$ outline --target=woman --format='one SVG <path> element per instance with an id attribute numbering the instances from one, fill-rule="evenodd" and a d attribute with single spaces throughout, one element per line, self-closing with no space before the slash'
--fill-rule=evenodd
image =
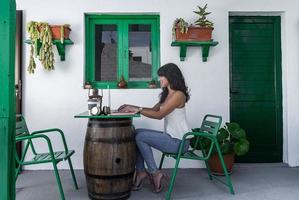
<path id="1" fill-rule="evenodd" d="M 153 192 L 157 193 L 162 191 L 161 181 L 166 176 L 160 171 L 158 169 L 154 159 L 151 147 L 167 153 L 177 153 L 184 134 L 190 131 L 187 124 L 185 108 L 185 104 L 190 98 L 188 91 L 188 89 L 185 84 L 184 78 L 178 66 L 172 63 L 169 63 L 158 69 L 158 74 L 162 90 L 159 102 L 152 108 L 145 108 L 126 104 L 121 106 L 119 110 L 123 111 L 138 112 L 147 117 L 155 119 L 164 119 L 164 132 L 160 131 L 147 129 L 136 129 L 136 137 L 135 137 L 137 146 L 136 171 L 133 190 L 138 190 L 142 188 L 143 182 L 149 175 L 154 185 L 154 189 Z M 184 151 L 187 151 L 189 146 L 189 140 L 185 144 Z M 148 170 L 145 169 L 144 161 L 147 163 Z"/>

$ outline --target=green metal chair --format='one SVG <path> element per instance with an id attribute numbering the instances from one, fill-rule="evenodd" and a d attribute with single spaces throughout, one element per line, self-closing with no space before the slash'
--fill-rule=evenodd
<path id="1" fill-rule="evenodd" d="M 57 165 L 60 161 L 64 160 L 68 160 L 69 165 L 74 185 L 74 186 L 77 191 L 78 187 L 71 160 L 71 156 L 76 152 L 73 150 L 68 150 L 64 134 L 61 130 L 56 128 L 43 130 L 35 131 L 30 134 L 27 127 L 24 117 L 21 115 L 16 115 L 16 142 L 23 141 L 24 143 L 24 147 L 20 160 L 17 154 L 15 158 L 19 165 L 16 171 L 15 180 L 17 180 L 18 175 L 23 165 L 29 165 L 45 163 L 52 163 L 54 168 L 54 172 L 60 193 L 61 199 L 64 200 L 65 199 L 60 177 L 58 172 Z M 53 151 L 53 150 L 50 138 L 42 133 L 48 133 L 53 132 L 60 133 L 64 147 L 64 151 Z M 44 153 L 37 153 L 33 143 L 34 139 L 43 139 L 47 144 L 48 148 L 48 152 Z M 25 161 L 25 156 L 28 151 L 29 147 L 30 147 L 33 154 L 33 158 L 31 160 Z"/>
<path id="2" fill-rule="evenodd" d="M 206 115 L 203 120 L 201 125 L 200 132 L 192 132 L 186 133 L 183 137 L 179 150 L 177 154 L 171 153 L 163 153 L 162 156 L 159 167 L 160 170 L 162 167 L 165 156 L 170 157 L 176 159 L 175 167 L 173 170 L 172 175 L 166 196 L 166 199 L 169 200 L 171 196 L 177 172 L 180 160 L 180 159 L 203 160 L 205 161 L 206 166 L 209 177 L 211 181 L 214 178 L 224 184 L 229 188 L 231 194 L 234 194 L 234 190 L 231 181 L 230 175 L 229 175 L 225 164 L 223 158 L 216 136 L 221 125 L 222 120 L 221 116 L 210 115 Z M 224 171 L 225 177 L 225 181 L 216 176 L 212 174 L 209 168 L 208 162 L 214 147 L 216 151 L 217 151 Z M 190 136 L 195 136 L 196 140 L 194 145 L 192 149 L 184 153 L 182 153 L 185 142 Z M 201 138 L 206 138 L 212 141 L 210 147 L 207 151 L 202 151 L 202 155 L 196 154 L 195 150 L 201 148 L 199 149 L 203 149 L 203 144 L 202 146 Z"/>

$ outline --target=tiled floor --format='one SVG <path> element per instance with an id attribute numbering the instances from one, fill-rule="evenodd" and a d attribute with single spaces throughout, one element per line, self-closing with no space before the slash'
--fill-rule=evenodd
<path id="1" fill-rule="evenodd" d="M 299 200 L 299 168 L 291 168 L 283 164 L 239 164 L 234 166 L 234 171 L 232 175 L 232 180 L 236 194 L 232 196 L 226 187 L 215 181 L 209 180 L 205 169 L 180 169 L 177 178 L 172 197 L 172 199 L 205 200 L 281 200 Z M 59 199 L 59 194 L 53 171 L 25 171 L 18 177 L 16 193 L 17 200 L 52 200 Z M 75 170 L 79 187 L 78 191 L 73 189 L 70 173 L 65 169 L 60 172 L 66 199 L 73 200 L 88 200 L 88 198 L 84 172 L 81 170 Z M 165 194 L 165 190 L 159 194 L 155 194 L 151 192 L 151 186 L 148 182 L 141 191 L 131 193 L 130 200 L 147 200 L 164 199 Z M 168 173 L 172 171 L 167 170 Z"/>

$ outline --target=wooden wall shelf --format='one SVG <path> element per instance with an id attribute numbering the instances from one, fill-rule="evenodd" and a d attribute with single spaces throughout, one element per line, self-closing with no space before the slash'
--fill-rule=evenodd
<path id="1" fill-rule="evenodd" d="M 74 44 L 72 40 L 68 39 L 66 39 L 65 38 L 64 43 L 60 43 L 62 42 L 59 40 L 53 40 L 52 42 L 57 48 L 58 52 L 60 56 L 60 60 L 63 61 L 65 61 L 65 47 L 66 45 L 70 45 Z M 41 46 L 41 42 L 38 42 L 38 53 L 39 51 L 39 50 Z M 25 40 L 25 43 L 30 44 L 31 44 L 31 40 Z"/>
<path id="2" fill-rule="evenodd" d="M 218 43 L 217 41 L 210 40 L 212 41 L 175 41 L 171 43 L 171 46 L 176 46 L 180 47 L 180 60 L 183 61 L 185 60 L 187 49 L 187 47 L 192 46 L 201 46 L 202 48 L 202 61 L 205 62 L 206 62 L 209 55 L 209 50 L 211 46 L 215 46 L 219 44 Z"/>

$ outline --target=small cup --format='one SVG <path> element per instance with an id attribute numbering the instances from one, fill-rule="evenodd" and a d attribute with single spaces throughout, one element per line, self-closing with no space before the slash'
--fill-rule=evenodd
<path id="1" fill-rule="evenodd" d="M 111 107 L 105 106 L 104 105 L 102 113 L 105 115 L 107 115 L 111 113 L 110 108 Z"/>

